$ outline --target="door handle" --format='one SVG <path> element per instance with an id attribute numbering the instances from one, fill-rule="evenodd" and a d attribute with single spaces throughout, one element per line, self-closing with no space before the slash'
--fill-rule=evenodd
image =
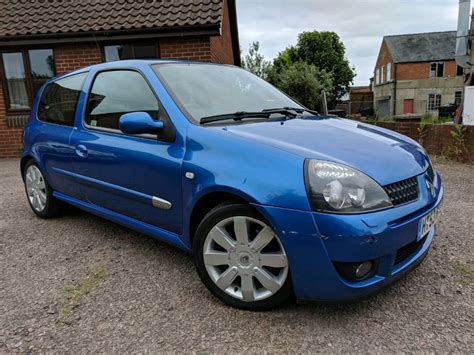
<path id="1" fill-rule="evenodd" d="M 84 158 L 88 156 L 88 152 L 87 148 L 83 145 L 77 145 L 75 149 L 76 154 L 81 157 L 85 157 Z"/>

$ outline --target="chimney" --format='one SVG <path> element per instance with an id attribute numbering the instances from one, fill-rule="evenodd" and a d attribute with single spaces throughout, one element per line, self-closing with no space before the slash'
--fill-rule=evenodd
<path id="1" fill-rule="evenodd" d="M 466 69 L 470 69 L 471 67 L 469 52 L 470 13 L 471 0 L 459 0 L 459 9 L 458 26 L 456 44 L 456 50 L 455 55 L 457 64 L 462 67 Z"/>

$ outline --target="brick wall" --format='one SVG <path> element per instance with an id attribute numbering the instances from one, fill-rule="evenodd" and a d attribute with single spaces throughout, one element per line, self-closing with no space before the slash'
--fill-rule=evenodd
<path id="1" fill-rule="evenodd" d="M 454 125 L 446 124 L 444 125 L 427 125 L 427 130 L 426 135 L 423 139 L 423 145 L 429 154 L 436 155 L 443 155 L 447 148 L 452 142 L 451 132 Z M 419 142 L 419 136 L 418 129 L 421 125 L 418 123 L 402 122 L 377 122 L 376 125 L 382 127 L 401 133 Z M 466 141 L 467 155 L 465 158 L 466 162 L 474 163 L 474 126 L 466 126 L 466 132 L 465 137 Z"/>
<path id="2" fill-rule="evenodd" d="M 184 38 L 174 38 L 164 39 L 160 41 L 160 56 L 164 59 L 181 59 L 205 61 L 211 61 L 211 46 L 209 37 L 202 36 L 204 37 Z"/>
<path id="3" fill-rule="evenodd" d="M 397 80 L 421 80 L 430 78 L 430 70 L 431 62 L 423 62 L 421 63 L 406 63 L 398 64 L 397 73 Z M 444 77 L 456 77 L 457 69 L 457 65 L 455 61 L 445 61 Z"/>
<path id="4" fill-rule="evenodd" d="M 376 65 L 374 72 L 374 79 L 375 77 L 377 68 L 378 69 L 382 70 L 381 69 L 384 65 L 385 67 L 384 73 L 383 77 L 382 82 L 385 83 L 393 78 L 394 74 L 394 69 L 393 60 L 385 40 L 383 40 L 377 60 Z M 387 78 L 387 73 L 386 68 L 388 63 L 392 63 L 391 78 Z"/>
<path id="5" fill-rule="evenodd" d="M 429 79 L 430 69 L 430 63 L 424 62 L 422 63 L 406 63 L 398 64 L 397 69 L 397 80 L 416 80 Z"/>
<path id="6" fill-rule="evenodd" d="M 444 76 L 447 77 L 456 77 L 457 75 L 457 63 L 454 61 L 448 61 L 446 62 L 445 63 L 445 71 Z"/>
<path id="7" fill-rule="evenodd" d="M 350 88 L 350 92 L 351 110 L 350 114 L 360 114 L 361 111 L 373 108 L 374 100 L 374 96 L 372 92 L 368 86 L 366 89 L 354 89 Z"/>
<path id="8" fill-rule="evenodd" d="M 19 156 L 21 144 L 21 138 L 22 128 L 10 128 L 7 126 L 5 102 L 3 96 L 3 90 L 2 85 L 0 80 L 0 157 L 5 158 L 10 158 Z"/>
<path id="9" fill-rule="evenodd" d="M 79 45 L 62 46 L 54 49 L 55 65 L 57 74 L 60 75 L 80 68 L 102 62 L 102 56 L 100 47 L 92 44 L 83 44 Z"/>
<path id="10" fill-rule="evenodd" d="M 215 36 L 210 38 L 211 54 L 211 60 L 214 62 L 228 64 L 234 64 L 232 37 L 231 29 L 228 6 L 228 0 L 225 0 L 224 5 L 224 10 L 222 26 L 222 36 Z"/>

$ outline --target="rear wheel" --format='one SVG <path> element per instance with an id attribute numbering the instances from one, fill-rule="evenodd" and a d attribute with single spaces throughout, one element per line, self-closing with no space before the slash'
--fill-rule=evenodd
<path id="1" fill-rule="evenodd" d="M 25 166 L 23 173 L 26 193 L 29 204 L 35 214 L 42 218 L 49 218 L 57 216 L 60 212 L 62 204 L 52 196 L 52 190 L 51 188 L 45 179 L 43 174 L 37 164 L 31 159 Z"/>
<path id="2" fill-rule="evenodd" d="M 274 231 L 250 206 L 241 204 L 228 204 L 216 207 L 204 218 L 197 230 L 193 245 L 196 266 L 200 277 L 213 294 L 226 303 L 234 307 L 249 310 L 266 310 L 279 306 L 291 297 L 292 291 L 288 259 L 282 244 Z"/>

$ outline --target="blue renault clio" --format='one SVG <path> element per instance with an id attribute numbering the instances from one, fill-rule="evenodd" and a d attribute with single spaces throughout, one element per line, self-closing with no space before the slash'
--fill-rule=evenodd
<path id="1" fill-rule="evenodd" d="M 21 169 L 28 200 L 34 213 L 43 218 L 56 217 L 69 204 L 192 252 L 199 277 L 215 296 L 231 306 L 252 310 L 267 310 L 294 298 L 301 300 L 339 301 L 359 299 L 383 288 L 418 266 L 426 255 L 435 235 L 435 223 L 443 193 L 441 180 L 422 147 L 414 141 L 397 133 L 359 122 L 321 115 L 304 107 L 263 80 L 237 67 L 207 63 L 168 61 L 121 61 L 88 67 L 51 80 L 38 92 L 29 121 L 24 130 Z"/>

